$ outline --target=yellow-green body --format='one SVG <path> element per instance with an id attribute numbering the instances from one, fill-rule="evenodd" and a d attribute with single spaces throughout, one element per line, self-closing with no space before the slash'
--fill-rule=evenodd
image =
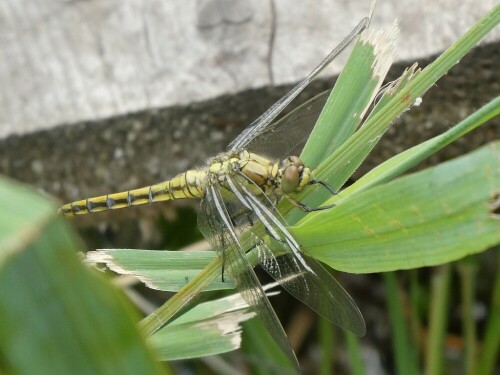
<path id="1" fill-rule="evenodd" d="M 208 165 L 204 168 L 189 170 L 167 181 L 153 185 L 137 189 L 88 198 L 63 205 L 59 210 L 66 216 L 78 215 L 163 201 L 179 199 L 203 198 L 208 183 L 216 183 L 228 190 L 226 175 L 239 177 L 254 194 L 284 194 L 299 192 L 310 182 L 310 171 L 301 164 L 297 167 L 291 159 L 296 157 L 289 158 L 282 162 L 270 160 L 260 155 L 246 151 L 240 152 L 222 154 L 212 159 Z M 291 188 L 282 189 L 282 180 L 292 168 L 300 169 L 300 178 L 297 171 L 293 177 L 294 181 Z"/>

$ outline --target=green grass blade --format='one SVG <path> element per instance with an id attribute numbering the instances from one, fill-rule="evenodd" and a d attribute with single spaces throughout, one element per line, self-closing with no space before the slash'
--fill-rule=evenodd
<path id="1" fill-rule="evenodd" d="M 476 341 L 477 339 L 475 321 L 473 310 L 475 295 L 475 281 L 477 268 L 476 261 L 473 257 L 465 259 L 458 264 L 458 269 L 461 282 L 460 286 L 462 297 L 462 321 L 463 333 L 465 344 L 465 373 L 470 375 L 477 374 L 477 354 Z"/>
<path id="2" fill-rule="evenodd" d="M 142 331 L 146 336 L 150 336 L 159 329 L 183 308 L 188 305 L 192 298 L 202 291 L 218 276 L 219 276 L 222 268 L 222 262 L 220 257 L 216 257 L 206 268 L 192 279 L 185 285 L 164 304 L 153 313 L 144 318 L 139 324 Z"/>
<path id="3" fill-rule="evenodd" d="M 500 185 L 500 142 L 495 142 L 467 155 L 421 172 L 406 176 L 341 200 L 335 208 L 311 214 L 297 226 L 289 228 L 304 248 L 304 252 L 338 270 L 357 273 L 376 272 L 415 268 L 446 263 L 486 249 L 500 242 L 499 218 L 491 213 L 491 202 Z"/>
<path id="4" fill-rule="evenodd" d="M 75 251 L 82 246 L 61 216 L 57 216 L 55 205 L 22 185 L 0 178 L 0 359 L 2 372 L 9 373 L 42 374 L 159 374 L 159 369 L 136 326 L 137 318 L 123 296 L 105 280 L 82 264 Z"/>
<path id="5" fill-rule="evenodd" d="M 398 28 L 394 27 L 387 35 L 381 32 L 375 33 L 368 30 L 362 33 L 334 87 L 322 112 L 302 152 L 301 157 L 305 164 L 314 169 L 324 159 L 348 139 L 358 127 L 363 117 L 380 87 L 395 56 L 394 43 Z"/>
<path id="6" fill-rule="evenodd" d="M 239 323 L 252 317 L 256 314 L 248 311 L 248 307 L 239 293 L 224 298 L 200 304 L 193 308 L 158 331 L 149 338 L 150 343 L 155 347 L 157 352 L 162 360 L 174 360 L 200 357 L 218 354 L 238 349 L 241 344 L 241 327 Z"/>
<path id="7" fill-rule="evenodd" d="M 363 375 L 367 373 L 363 359 L 360 343 L 360 339 L 355 335 L 349 332 L 345 332 L 346 343 L 347 347 L 347 351 L 349 356 L 350 368 L 351 373 L 357 375 Z"/>
<path id="8" fill-rule="evenodd" d="M 387 301 L 391 327 L 391 333 L 396 373 L 409 375 L 418 373 L 416 361 L 417 359 L 415 348 L 411 345 L 411 341 L 409 337 L 402 307 L 402 303 L 395 273 L 391 272 L 389 273 L 383 273 L 384 281 L 387 291 Z"/>
<path id="9" fill-rule="evenodd" d="M 216 324 L 210 325 L 207 323 L 201 323 L 198 325 L 179 325 L 171 327 L 162 328 L 150 337 L 149 342 L 154 347 L 159 359 L 163 361 L 179 360 L 197 358 L 229 352 L 240 348 L 240 333 L 224 333 Z"/>
<path id="10" fill-rule="evenodd" d="M 380 98 L 376 99 L 376 104 L 374 109 L 370 113 L 366 121 L 367 122 L 381 110 L 387 105 L 388 105 L 393 98 L 401 92 L 404 87 L 410 82 L 416 78 L 421 71 L 418 67 L 418 63 L 414 63 L 411 67 L 407 68 L 403 73 L 398 79 L 387 84 L 380 91 L 378 95 Z M 416 105 L 413 102 L 412 105 Z"/>
<path id="11" fill-rule="evenodd" d="M 318 316 L 318 334 L 320 346 L 320 351 L 319 368 L 318 375 L 329 375 L 334 373 L 333 368 L 333 364 L 332 353 L 334 353 L 335 335 L 333 324 L 329 321 L 321 316 Z"/>
<path id="12" fill-rule="evenodd" d="M 393 157 L 369 172 L 349 187 L 342 191 L 342 197 L 344 197 L 376 185 L 389 181 L 405 172 L 469 132 L 484 124 L 488 121 L 500 115 L 500 97 L 497 97 L 456 125 L 444 133 L 432 138 Z M 331 202 L 336 201 L 333 198 Z"/>
<path id="13" fill-rule="evenodd" d="M 423 292 L 423 287 L 419 284 L 418 277 L 418 270 L 410 270 L 410 288 L 409 292 L 410 300 L 410 315 L 411 337 L 411 342 L 413 343 L 416 353 L 422 352 L 422 342 L 421 338 L 422 326 L 422 315 L 421 310 L 422 302 L 427 300 L 422 296 Z M 417 368 L 417 373 L 421 373 L 420 363 L 417 360 L 416 364 Z"/>
<path id="14" fill-rule="evenodd" d="M 498 318 L 500 315 L 500 272 L 497 271 L 493 285 L 491 302 L 489 315 L 485 330 L 485 336 L 483 341 L 482 350 L 478 363 L 478 375 L 485 375 L 492 374 L 498 360 L 500 345 L 500 319 Z M 496 270 L 500 269 L 500 251 L 497 250 L 497 259 Z"/>
<path id="15" fill-rule="evenodd" d="M 295 372 L 289 361 L 280 349 L 267 330 L 260 319 L 252 319 L 243 323 L 244 330 L 242 347 L 251 369 L 249 373 L 257 375 L 278 374 L 288 375 L 295 374 Z"/>
<path id="16" fill-rule="evenodd" d="M 431 307 L 429 320 L 430 324 L 427 340 L 426 362 L 425 375 L 438 375 L 443 373 L 444 347 L 448 321 L 447 320 L 448 314 L 450 290 L 451 270 L 450 265 L 444 265 L 438 269 L 433 276 L 432 281 L 432 292 L 430 306 Z"/>
<path id="17" fill-rule="evenodd" d="M 165 251 L 130 249 L 106 249 L 104 250 L 92 251 L 87 253 L 87 260 L 92 263 L 105 264 L 108 268 L 117 273 L 123 275 L 131 275 L 137 278 L 148 287 L 157 290 L 177 292 L 204 269 L 209 263 L 217 258 L 217 254 L 213 251 Z M 226 276 L 224 283 L 221 277 L 217 277 L 204 287 L 203 291 L 227 289 L 235 288 L 233 284 Z"/>

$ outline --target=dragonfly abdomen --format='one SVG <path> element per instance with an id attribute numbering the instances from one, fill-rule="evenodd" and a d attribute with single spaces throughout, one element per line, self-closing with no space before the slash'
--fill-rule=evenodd
<path id="1" fill-rule="evenodd" d="M 170 200 L 200 198 L 204 196 L 204 187 L 206 183 L 207 172 L 203 170 L 189 170 L 167 181 L 157 184 L 137 189 L 88 198 L 63 205 L 59 210 L 62 213 L 67 216 L 79 215 L 145 204 Z"/>

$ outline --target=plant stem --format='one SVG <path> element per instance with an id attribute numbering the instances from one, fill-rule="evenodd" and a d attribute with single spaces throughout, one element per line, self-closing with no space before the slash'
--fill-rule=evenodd
<path id="1" fill-rule="evenodd" d="M 466 374 L 471 375 L 475 375 L 477 366 L 476 359 L 476 330 L 473 313 L 475 282 L 475 276 L 476 266 L 473 258 L 468 258 L 461 262 L 458 266 L 462 286 L 461 290 L 462 296 L 462 308 L 463 332 L 465 340 L 465 365 Z"/>
<path id="2" fill-rule="evenodd" d="M 321 354 L 320 358 L 319 375 L 327 375 L 334 374 L 333 363 L 331 356 L 334 351 L 334 330 L 331 322 L 320 316 L 318 320 L 318 333 L 319 337 Z"/>
<path id="3" fill-rule="evenodd" d="M 498 353 L 500 346 L 500 318 L 499 320 L 500 312 L 500 271 L 500 252 L 497 253 L 496 277 L 494 283 L 488 321 L 486 325 L 485 332 L 486 332 L 478 365 L 478 375 L 485 375 L 492 374 L 498 360 Z"/>
<path id="4" fill-rule="evenodd" d="M 411 346 L 405 322 L 399 290 L 395 272 L 388 272 L 383 274 L 385 283 L 387 290 L 387 301 L 390 318 L 394 355 L 396 373 L 401 374 L 417 374 L 416 368 L 414 351 Z"/>
<path id="5" fill-rule="evenodd" d="M 451 268 L 449 263 L 438 268 L 432 279 L 430 313 L 430 325 L 427 340 L 426 369 L 425 374 L 430 375 L 437 375 L 442 373 L 444 344 L 447 325 L 447 313 L 449 302 Z"/>
<path id="6" fill-rule="evenodd" d="M 192 298 L 196 295 L 217 276 L 220 275 L 221 269 L 221 257 L 217 257 L 203 270 L 163 305 L 154 312 L 142 320 L 139 324 L 141 330 L 146 336 L 150 336 L 159 329 L 177 313 L 190 302 Z"/>
<path id="7" fill-rule="evenodd" d="M 365 375 L 366 373 L 360 345 L 359 338 L 350 332 L 345 333 L 348 354 L 349 354 L 351 374 L 356 375 Z"/>

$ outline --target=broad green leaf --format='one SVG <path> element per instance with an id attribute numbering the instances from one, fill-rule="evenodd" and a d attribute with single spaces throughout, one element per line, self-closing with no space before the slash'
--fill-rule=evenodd
<path id="1" fill-rule="evenodd" d="M 483 250 L 500 243 L 500 219 L 492 211 L 492 205 L 500 191 L 500 142 L 495 142 L 467 155 L 417 173 L 409 175 L 340 200 L 335 208 L 312 214 L 298 226 L 290 229 L 304 248 L 304 252 L 339 270 L 356 273 L 376 272 L 415 268 L 446 263 Z"/>
<path id="2" fill-rule="evenodd" d="M 81 246 L 62 218 L 56 215 L 56 208 L 52 203 L 24 186 L 0 177 L 0 359 L 2 372 L 13 374 L 157 374 L 159 370 L 136 326 L 136 317 L 122 295 L 98 275 L 83 265 L 75 251 Z"/>

